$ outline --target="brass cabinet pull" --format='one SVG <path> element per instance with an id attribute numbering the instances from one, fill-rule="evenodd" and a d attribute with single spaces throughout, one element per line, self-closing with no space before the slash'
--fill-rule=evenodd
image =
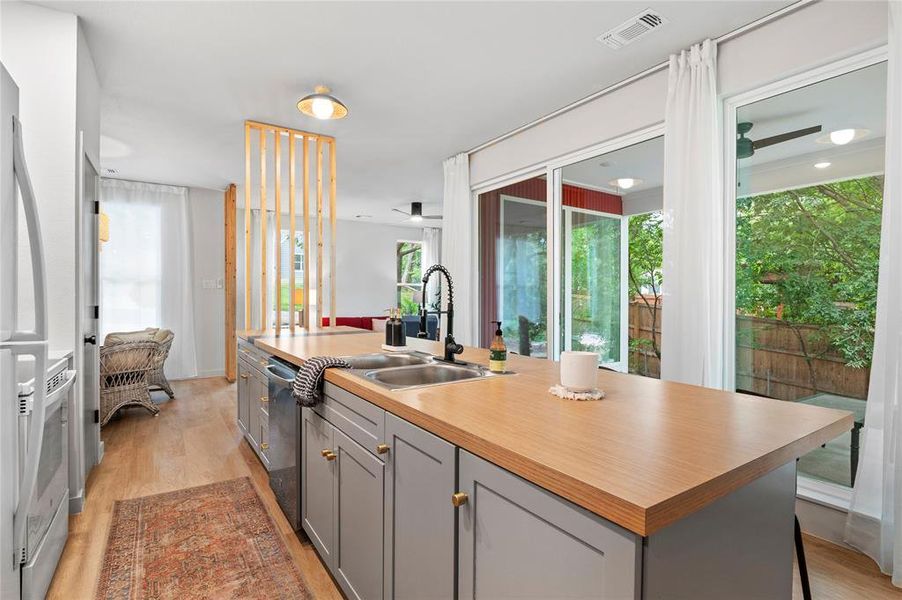
<path id="1" fill-rule="evenodd" d="M 262 442 L 260 445 L 261 450 L 266 450 L 269 448 L 269 444 L 265 442 Z"/>
<path id="2" fill-rule="evenodd" d="M 267 403 L 269 400 L 267 396 L 264 396 L 260 398 L 260 402 L 263 403 Z"/>
<path id="3" fill-rule="evenodd" d="M 379 454 L 385 454 L 389 452 L 390 451 L 390 447 L 386 444 L 380 444 L 376 446 L 376 452 Z"/>
<path id="4" fill-rule="evenodd" d="M 454 507 L 458 507 L 462 506 L 468 502 L 468 494 L 463 492 L 459 492 L 452 494 L 452 504 Z"/>
<path id="5" fill-rule="evenodd" d="M 241 374 L 240 377 L 242 379 L 247 379 L 248 377 L 248 375 L 246 374 Z"/>
<path id="6" fill-rule="evenodd" d="M 326 460 L 330 461 L 334 460 L 338 456 L 330 449 L 322 449 L 321 454 Z"/>

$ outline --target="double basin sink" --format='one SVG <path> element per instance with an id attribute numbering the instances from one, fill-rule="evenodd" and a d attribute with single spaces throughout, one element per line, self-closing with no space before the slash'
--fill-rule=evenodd
<path id="1" fill-rule="evenodd" d="M 461 382 L 497 376 L 485 367 L 477 364 L 458 362 L 451 363 L 438 359 L 426 353 L 413 352 L 403 353 L 376 353 L 349 357 L 345 358 L 352 368 L 368 380 L 392 390 L 399 390 Z"/>

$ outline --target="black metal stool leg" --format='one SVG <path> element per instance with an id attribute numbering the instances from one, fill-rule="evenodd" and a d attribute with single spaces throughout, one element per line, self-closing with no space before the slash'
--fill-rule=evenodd
<path id="1" fill-rule="evenodd" d="M 808 573 L 802 535 L 799 521 L 796 515 L 794 529 L 795 546 L 803 596 L 804 600 L 812 600 Z"/>

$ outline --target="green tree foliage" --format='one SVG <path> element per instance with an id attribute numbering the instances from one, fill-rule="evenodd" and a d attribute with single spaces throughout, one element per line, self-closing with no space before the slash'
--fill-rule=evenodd
<path id="1" fill-rule="evenodd" d="M 657 333 L 660 327 L 660 307 L 659 302 L 662 283 L 663 243 L 662 212 L 653 212 L 629 217 L 628 227 L 629 231 L 629 267 L 628 271 L 630 296 L 639 297 L 652 317 L 652 332 L 651 339 L 631 339 L 631 346 L 635 349 L 645 350 L 649 347 L 658 359 L 661 355 L 657 342 Z"/>
<path id="2" fill-rule="evenodd" d="M 870 367 L 873 346 L 882 202 L 883 177 L 873 176 L 737 199 L 736 224 L 737 228 L 736 307 L 739 314 L 777 319 L 796 333 L 809 364 L 815 354 L 838 352 L 850 368 Z M 812 350 L 811 339 L 805 339 L 798 325 L 814 325 L 819 329 L 814 344 L 819 350 Z"/>

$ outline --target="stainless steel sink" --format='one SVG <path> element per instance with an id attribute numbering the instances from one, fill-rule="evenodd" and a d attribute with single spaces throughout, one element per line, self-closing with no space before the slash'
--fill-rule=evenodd
<path id="1" fill-rule="evenodd" d="M 390 389 L 405 389 L 446 384 L 490 377 L 496 375 L 487 369 L 478 365 L 467 364 L 451 364 L 440 362 L 432 362 L 427 364 L 412 366 L 381 369 L 367 372 L 365 376 L 372 381 Z"/>
<path id="2" fill-rule="evenodd" d="M 404 367 L 414 365 L 422 365 L 432 362 L 432 357 L 427 354 L 411 352 L 413 353 L 396 353 L 392 354 L 382 353 L 377 353 L 348 357 L 345 358 L 352 368 L 358 370 L 365 370 L 384 369 L 396 367 Z"/>

